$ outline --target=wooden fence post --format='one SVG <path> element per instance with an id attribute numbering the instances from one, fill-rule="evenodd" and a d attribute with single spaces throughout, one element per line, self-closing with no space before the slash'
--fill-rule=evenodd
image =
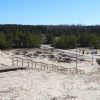
<path id="1" fill-rule="evenodd" d="M 53 70 L 53 64 L 52 66 L 52 72 Z"/>
<path id="2" fill-rule="evenodd" d="M 17 67 L 18 65 L 18 56 L 17 58 Z"/>
<path id="3" fill-rule="evenodd" d="M 67 73 L 67 67 L 66 69 L 66 75 Z"/>
<path id="4" fill-rule="evenodd" d="M 35 69 L 36 67 L 36 61 L 35 63 Z"/>
<path id="5" fill-rule="evenodd" d="M 43 70 L 45 70 L 45 64 L 44 62 Z"/>
<path id="6" fill-rule="evenodd" d="M 28 68 L 29 66 L 29 59 L 28 61 Z"/>
<path id="7" fill-rule="evenodd" d="M 22 60 L 22 67 L 23 65 L 23 58 Z"/>
<path id="8" fill-rule="evenodd" d="M 47 65 L 47 71 L 48 69 L 48 63 Z"/>
<path id="9" fill-rule="evenodd" d="M 31 66 L 33 69 L 33 61 L 31 61 Z"/>
<path id="10" fill-rule="evenodd" d="M 42 61 L 41 64 L 41 68 L 39 69 L 42 69 Z"/>

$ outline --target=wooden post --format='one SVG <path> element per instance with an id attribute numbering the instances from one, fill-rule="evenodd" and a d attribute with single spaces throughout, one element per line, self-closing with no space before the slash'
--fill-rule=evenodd
<path id="1" fill-rule="evenodd" d="M 93 45 L 92 47 L 92 66 L 93 64 Z"/>
<path id="2" fill-rule="evenodd" d="M 31 62 L 34 63 L 35 66 L 35 62 L 33 61 Z M 32 68 L 34 68 L 33 66 Z"/>
<path id="3" fill-rule="evenodd" d="M 53 67 L 53 73 L 55 69 L 54 68 L 54 64 Z"/>
<path id="4" fill-rule="evenodd" d="M 45 64 L 43 63 L 42 62 L 43 66 L 42 64 L 42 70 L 44 70 L 44 68 Z"/>
<path id="5" fill-rule="evenodd" d="M 53 64 L 52 66 L 52 72 L 53 70 Z"/>
<path id="6" fill-rule="evenodd" d="M 18 57 L 17 59 L 17 67 L 18 65 Z"/>
<path id="7" fill-rule="evenodd" d="M 41 70 L 42 68 L 42 61 L 41 63 Z"/>
<path id="8" fill-rule="evenodd" d="M 56 72 L 56 66 L 54 67 L 55 71 L 53 72 Z"/>
<path id="9" fill-rule="evenodd" d="M 29 66 L 29 59 L 28 61 L 28 68 Z"/>
<path id="10" fill-rule="evenodd" d="M 59 67 L 55 66 L 55 72 L 57 72 L 57 68 Z"/>
<path id="11" fill-rule="evenodd" d="M 47 65 L 47 71 L 48 69 L 48 63 Z"/>
<path id="12" fill-rule="evenodd" d="M 44 69 L 45 64 L 43 62 L 42 69 L 43 71 Z"/>
<path id="13" fill-rule="evenodd" d="M 71 67 L 70 69 L 70 75 L 71 73 Z"/>
<path id="14" fill-rule="evenodd" d="M 31 61 L 32 66 L 31 66 L 33 69 L 33 61 Z"/>
<path id="15" fill-rule="evenodd" d="M 46 69 L 44 70 L 48 70 L 48 64 L 44 64 L 46 65 Z"/>
<path id="16" fill-rule="evenodd" d="M 22 67 L 23 65 L 23 58 L 22 60 Z"/>
<path id="17" fill-rule="evenodd" d="M 44 71 L 45 69 L 45 62 L 44 64 Z"/>
<path id="18" fill-rule="evenodd" d="M 35 69 L 36 67 L 36 61 L 35 63 Z"/>
<path id="19" fill-rule="evenodd" d="M 45 65 L 45 71 L 46 69 L 46 63 Z"/>
<path id="20" fill-rule="evenodd" d="M 66 73 L 66 71 L 64 67 L 63 72 L 65 75 Z"/>

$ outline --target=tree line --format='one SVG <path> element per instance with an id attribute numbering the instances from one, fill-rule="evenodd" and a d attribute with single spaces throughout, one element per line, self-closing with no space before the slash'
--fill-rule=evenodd
<path id="1" fill-rule="evenodd" d="M 64 34 L 66 35 L 62 35 L 58 37 L 55 37 L 51 35 L 50 38 L 50 43 L 53 47 L 63 49 L 73 49 L 79 47 L 88 47 L 100 49 L 100 35 L 95 33 L 88 33 L 90 34 L 86 33 L 81 34 L 83 35 L 73 35 L 75 34 L 68 35 Z"/>
<path id="2" fill-rule="evenodd" d="M 94 46 L 96 48 L 100 48 L 100 27 L 99 25 L 91 26 L 73 25 L 14 25 L 8 24 L 6 25 L 0 25 L 0 49 L 13 48 L 35 48 L 40 47 L 40 45 L 44 43 L 47 44 L 51 44 L 53 47 L 65 49 L 68 48 L 75 48 L 79 46 L 82 47 L 89 47 Z"/>

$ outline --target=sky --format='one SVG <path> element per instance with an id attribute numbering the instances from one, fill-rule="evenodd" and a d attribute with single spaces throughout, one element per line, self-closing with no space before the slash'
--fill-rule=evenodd
<path id="1" fill-rule="evenodd" d="M 68 24 L 72 25 L 72 24 L 93 25 L 100 25 L 100 0 L 0 0 L 0 24 L 15 24 L 32 25 L 57 25 Z"/>

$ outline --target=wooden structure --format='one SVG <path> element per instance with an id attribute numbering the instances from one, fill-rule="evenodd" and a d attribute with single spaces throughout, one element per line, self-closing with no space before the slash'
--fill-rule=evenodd
<path id="1" fill-rule="evenodd" d="M 0 65 L 0 72 L 4 72 L 13 71 L 26 69 L 28 68 L 24 66 L 10 66 L 4 65 Z"/>
<path id="2" fill-rule="evenodd" d="M 82 74 L 86 73 L 82 70 L 81 70 L 74 68 L 66 68 L 61 66 L 57 66 L 52 64 L 48 64 L 41 62 L 37 62 L 30 59 L 25 59 L 17 57 L 13 57 L 15 58 L 12 58 L 12 66 L 20 66 L 24 67 L 28 69 L 28 68 L 31 69 L 36 69 L 43 70 L 51 72 L 56 72 L 64 74 L 78 74 L 78 73 Z"/>

